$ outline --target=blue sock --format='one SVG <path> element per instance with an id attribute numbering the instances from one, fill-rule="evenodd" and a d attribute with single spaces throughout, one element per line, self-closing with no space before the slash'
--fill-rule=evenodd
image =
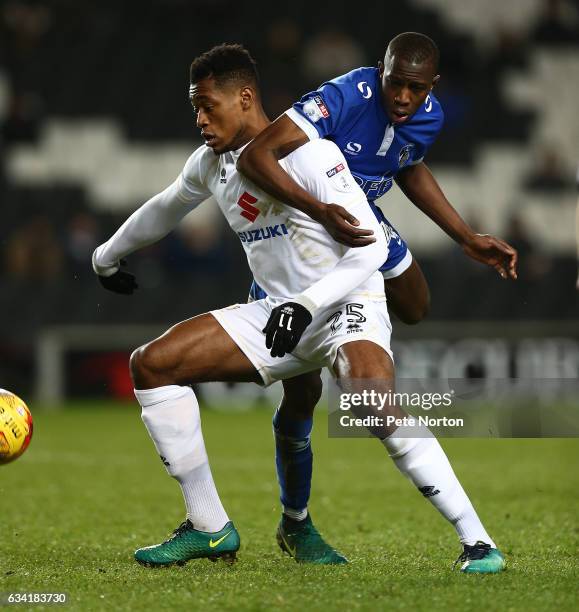
<path id="1" fill-rule="evenodd" d="M 273 418 L 273 429 L 276 448 L 276 463 L 277 475 L 281 493 L 280 498 L 283 507 L 299 512 L 306 509 L 310 495 L 312 472 L 313 456 L 310 440 L 313 423 L 313 419 L 301 420 L 291 418 L 277 410 Z"/>

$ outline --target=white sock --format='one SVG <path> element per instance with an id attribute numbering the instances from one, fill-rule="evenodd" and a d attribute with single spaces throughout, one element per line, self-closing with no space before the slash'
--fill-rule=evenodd
<path id="1" fill-rule="evenodd" d="M 495 544 L 483 526 L 473 506 L 457 478 L 440 444 L 427 427 L 407 427 L 401 426 L 393 434 L 382 441 L 400 472 L 410 479 L 421 492 L 455 528 L 462 544 L 474 545 L 478 540 L 487 543 L 496 548 Z M 403 437 L 410 434 L 414 437 Z"/>
<path id="2" fill-rule="evenodd" d="M 300 521 L 305 519 L 309 513 L 307 508 L 301 510 L 297 510 L 284 506 L 283 507 L 283 514 L 296 521 Z"/>
<path id="3" fill-rule="evenodd" d="M 198 531 L 215 532 L 221 530 L 229 519 L 223 507 L 215 486 L 209 465 L 202 434 L 199 407 L 195 394 L 190 387 L 170 385 L 153 389 L 143 390 L 135 390 L 135 394 L 142 408 L 142 419 L 169 474 L 179 481 L 182 490 L 187 510 L 187 517 Z"/>

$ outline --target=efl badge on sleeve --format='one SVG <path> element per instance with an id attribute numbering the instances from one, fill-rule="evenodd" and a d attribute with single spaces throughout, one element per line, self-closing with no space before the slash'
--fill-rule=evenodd
<path id="1" fill-rule="evenodd" d="M 328 118 L 330 114 L 321 96 L 317 95 L 304 103 L 303 107 L 303 111 L 310 121 L 315 122 L 319 120 Z"/>

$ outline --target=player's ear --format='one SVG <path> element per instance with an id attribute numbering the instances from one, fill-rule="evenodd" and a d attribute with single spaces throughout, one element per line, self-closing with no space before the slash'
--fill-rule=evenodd
<path id="1" fill-rule="evenodd" d="M 241 105 L 243 110 L 248 110 L 252 105 L 254 101 L 255 95 L 251 87 L 246 86 L 242 88 L 240 93 L 241 101 Z"/>
<path id="2" fill-rule="evenodd" d="M 383 62 L 379 60 L 378 63 L 379 74 L 380 78 L 382 77 L 384 70 L 384 66 Z"/>
<path id="3" fill-rule="evenodd" d="M 440 75 L 436 75 L 436 77 L 435 75 L 432 81 L 431 88 L 431 90 L 435 87 L 438 82 L 440 78 Z"/>

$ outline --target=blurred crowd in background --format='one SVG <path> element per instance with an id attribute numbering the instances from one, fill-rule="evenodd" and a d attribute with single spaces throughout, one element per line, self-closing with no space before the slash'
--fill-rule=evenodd
<path id="1" fill-rule="evenodd" d="M 520 184 L 520 195 L 505 214 L 501 236 L 520 251 L 519 282 L 505 284 L 494 272 L 466 259 L 450 238 L 439 248 L 422 253 L 420 243 L 409 244 L 424 270 L 432 291 L 432 320 L 533 319 L 572 319 L 577 317 L 575 282 L 577 261 L 575 252 L 551 252 L 530 230 L 525 216 L 526 194 L 568 197 L 577 189 L 577 158 L 572 158 L 554 142 L 528 142 L 538 112 L 510 105 L 501 86 L 507 70 L 526 70 L 532 49 L 560 46 L 579 55 L 579 5 L 571 0 L 533 0 L 536 18 L 516 24 L 495 19 L 491 35 L 483 44 L 468 30 L 454 27 L 436 1 L 366 2 L 363 7 L 341 0 L 326 4 L 297 0 L 281 5 L 215 0 L 158 0 L 136 3 L 59 0 L 50 1 L 4 0 L 0 2 L 0 353 L 0 362 L 29 365 L 35 336 L 43 326 L 60 323 L 139 322 L 172 323 L 210 308 L 245 300 L 250 279 L 243 253 L 235 237 L 219 218 L 203 224 L 188 224 L 159 243 L 129 258 L 141 287 L 137 297 L 127 298 L 105 293 L 91 272 L 91 253 L 143 199 L 136 199 L 125 207 L 96 206 L 85 183 L 58 179 L 44 184 L 14 179 L 9 156 L 18 146 L 39 144 L 46 123 L 54 119 L 73 122 L 85 118 L 106 118 L 119 126 L 127 142 L 153 146 L 171 141 L 191 150 L 200 144 L 187 94 L 189 64 L 196 55 L 220 42 L 242 42 L 257 59 L 265 107 L 272 118 L 284 111 L 299 97 L 322 82 L 360 65 L 375 65 L 383 56 L 388 40 L 401 31 L 413 30 L 429 34 L 440 46 L 442 79 L 436 93 L 445 110 L 446 125 L 426 161 L 434 168 L 469 169 L 480 147 L 490 142 L 533 146 L 533 160 Z M 578 96 L 579 82 L 571 79 L 551 94 L 553 106 L 561 96 Z M 468 219 L 475 229 L 486 229 L 483 203 Z M 117 178 L 103 173 L 97 179 L 104 183 Z"/>

